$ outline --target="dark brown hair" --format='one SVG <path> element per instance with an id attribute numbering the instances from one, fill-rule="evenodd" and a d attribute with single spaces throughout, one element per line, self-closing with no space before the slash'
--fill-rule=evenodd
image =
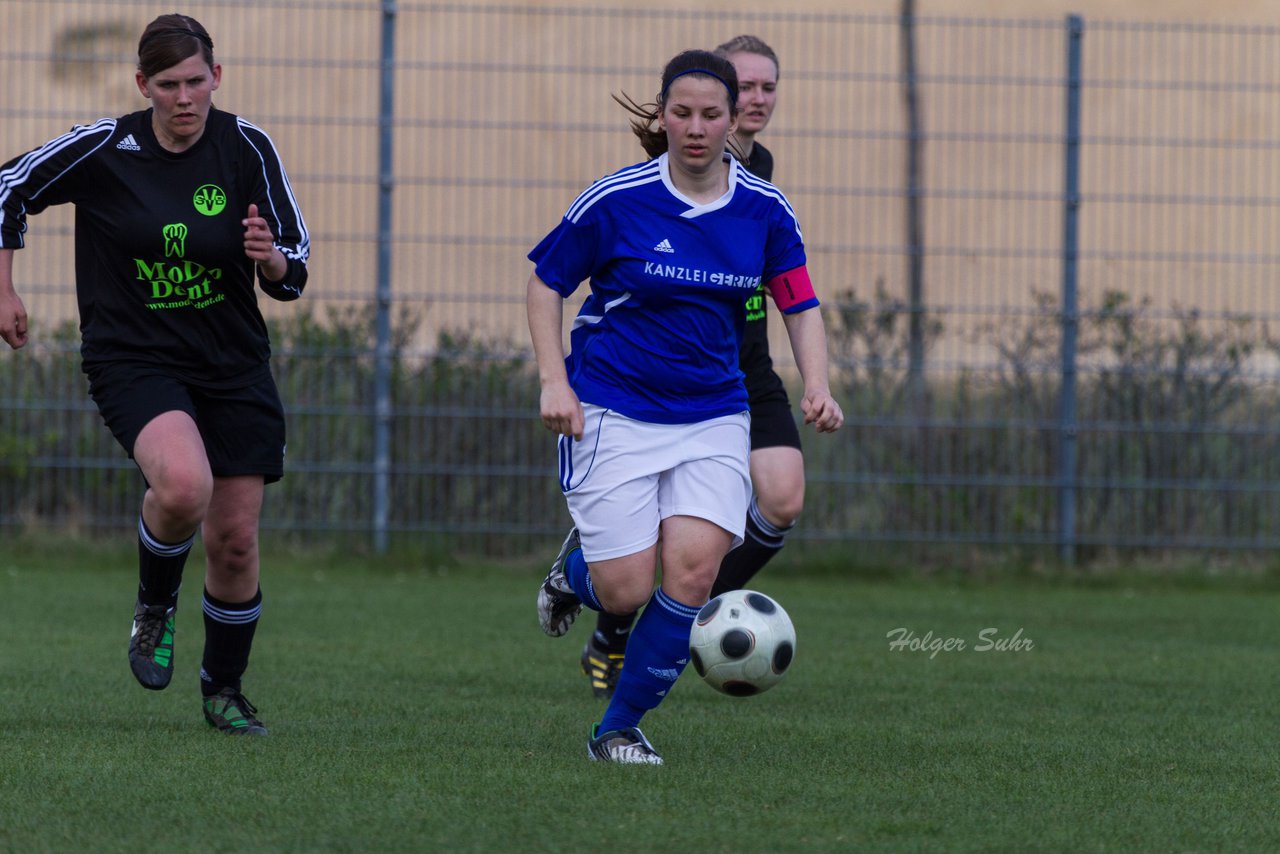
<path id="1" fill-rule="evenodd" d="M 633 132 L 639 139 L 643 148 L 651 158 L 657 157 L 668 150 L 667 134 L 655 125 L 664 108 L 668 91 L 673 81 L 678 77 L 687 75 L 707 77 L 718 80 L 725 86 L 730 115 L 737 115 L 737 98 L 739 85 L 735 67 L 725 58 L 705 50 L 689 50 L 681 53 L 668 62 L 663 72 L 660 92 L 654 102 L 640 104 L 624 93 L 621 97 L 614 95 L 614 99 L 636 118 L 629 122 Z"/>
<path id="2" fill-rule="evenodd" d="M 210 67 L 214 66 L 213 41 L 204 26 L 191 17 L 175 13 L 159 16 L 145 28 L 138 42 L 138 69 L 145 77 L 149 77 L 174 66 L 199 53 Z"/>

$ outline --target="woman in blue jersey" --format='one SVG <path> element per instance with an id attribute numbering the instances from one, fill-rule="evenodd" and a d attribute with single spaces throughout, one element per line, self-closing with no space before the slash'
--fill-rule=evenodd
<path id="1" fill-rule="evenodd" d="M 633 104 L 633 127 L 651 159 L 599 180 L 578 197 L 557 227 L 528 255 L 536 266 L 527 288 L 528 319 L 541 382 L 540 413 L 545 427 L 559 434 L 560 482 L 575 524 L 538 593 L 539 621 L 548 636 L 564 635 L 583 605 L 621 615 L 645 607 L 626 647 L 626 663 L 604 717 L 592 727 L 587 749 L 592 760 L 660 765 L 662 759 L 638 728 L 642 715 L 659 704 L 687 663 L 690 626 L 709 593 L 724 555 L 742 539 L 750 493 L 748 399 L 738 361 L 747 301 L 762 283 L 781 311 L 804 384 L 801 411 L 820 432 L 835 431 L 844 417 L 828 388 L 825 332 L 808 275 L 803 240 L 793 211 L 781 191 L 751 174 L 727 154 L 727 142 L 736 125 L 738 82 L 732 62 L 707 51 L 686 51 L 668 62 L 652 112 Z M 591 290 L 572 326 L 567 358 L 562 339 L 563 301 L 587 279 Z M 659 558 L 663 569 L 661 587 L 654 589 Z"/>
<path id="2" fill-rule="evenodd" d="M 805 476 L 800 437 L 785 386 L 774 369 L 769 349 L 767 299 L 762 286 L 749 300 L 739 362 L 744 375 L 751 414 L 750 471 L 754 494 L 748 510 L 743 544 L 727 553 L 709 596 L 744 587 L 781 550 L 803 507 Z M 739 112 L 737 125 L 730 144 L 750 174 L 772 182 L 774 158 L 756 136 L 768 126 L 776 105 L 779 70 L 778 56 L 768 44 L 753 35 L 739 35 L 718 46 L 714 52 L 732 61 L 739 80 Z M 606 699 L 612 694 L 624 662 L 626 642 L 637 614 L 616 615 L 601 611 L 580 655 L 580 663 L 596 697 Z"/>
<path id="3" fill-rule="evenodd" d="M 59 203 L 76 205 L 75 258 L 83 363 L 91 394 L 107 426 L 137 465 L 147 482 L 138 521 L 139 586 L 128 652 L 134 678 L 148 690 L 166 688 L 174 670 L 174 620 L 183 567 L 198 527 L 207 557 L 202 604 L 206 640 L 199 675 L 205 719 L 228 734 L 266 734 L 241 686 L 260 612 L 258 530 L 265 484 L 281 479 L 286 421 L 270 368 L 267 329 L 257 304 L 255 285 L 276 300 L 296 300 L 306 283 L 309 242 L 305 224 L 272 140 L 259 127 L 211 105 L 222 76 L 208 31 L 191 17 L 171 13 L 153 20 L 139 38 L 136 83 L 150 109 L 80 127 L 0 166 L 0 335 L 14 350 L 28 343 L 27 315 L 13 285 L 13 252 L 22 246 L 27 216 Z"/>

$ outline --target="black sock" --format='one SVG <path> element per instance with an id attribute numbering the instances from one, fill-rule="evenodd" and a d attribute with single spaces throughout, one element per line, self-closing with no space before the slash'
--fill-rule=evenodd
<path id="1" fill-rule="evenodd" d="M 183 542 L 174 544 L 160 542 L 151 534 L 140 514 L 138 524 L 139 580 L 138 599 L 143 605 L 176 605 L 184 567 L 194 538 L 194 533 Z"/>
<path id="2" fill-rule="evenodd" d="M 598 615 L 594 638 L 596 645 L 607 652 L 620 653 L 624 652 L 630 633 L 638 612 L 633 612 L 623 615 L 615 615 L 602 610 Z"/>
<path id="3" fill-rule="evenodd" d="M 202 693 L 207 697 L 228 686 L 239 691 L 242 676 L 246 669 L 261 609 L 262 599 L 260 589 L 249 602 L 228 604 L 213 597 L 205 590 L 203 604 L 205 632 L 205 645 L 200 675 Z"/>
<path id="4" fill-rule="evenodd" d="M 718 575 L 710 594 L 712 598 L 731 590 L 744 588 L 760 569 L 782 549 L 787 533 L 794 527 L 794 523 L 780 529 L 765 519 L 760 510 L 756 499 L 753 495 L 748 511 L 743 544 L 728 553 L 722 562 Z"/>

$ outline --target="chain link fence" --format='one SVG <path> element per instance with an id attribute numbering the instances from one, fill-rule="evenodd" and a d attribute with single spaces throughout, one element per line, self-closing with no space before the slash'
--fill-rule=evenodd
<path id="1" fill-rule="evenodd" d="M 537 421 L 537 386 L 522 313 L 528 251 L 590 181 L 644 157 L 611 94 L 650 99 L 669 56 L 746 32 L 765 38 L 782 58 L 778 111 L 762 138 L 778 158 L 775 177 L 801 218 L 828 327 L 836 391 L 846 406 L 847 429 L 832 437 L 805 435 L 809 495 L 797 540 L 1017 545 L 1085 558 L 1101 549 L 1270 549 L 1276 545 L 1278 442 L 1276 266 L 1280 29 L 1204 25 L 825 14 L 318 0 L 208 0 L 199 8 L 225 72 L 215 103 L 266 128 L 280 148 L 312 231 L 312 279 L 301 303 L 263 305 L 275 335 L 275 367 L 290 418 L 288 476 L 269 490 L 263 525 L 310 539 L 343 534 L 372 542 L 442 536 L 460 548 L 518 553 L 561 533 L 569 521 L 556 485 L 554 442 Z M 78 368 L 70 209 L 34 216 L 14 276 L 32 319 L 32 345 L 0 356 L 0 528 L 131 529 L 141 479 L 101 425 Z M 129 0 L 9 0 L 0 7 L 0 158 L 7 159 L 79 124 L 145 107 L 133 81 L 136 39 L 155 9 Z M 794 373 L 779 326 L 774 353 L 789 381 Z"/>

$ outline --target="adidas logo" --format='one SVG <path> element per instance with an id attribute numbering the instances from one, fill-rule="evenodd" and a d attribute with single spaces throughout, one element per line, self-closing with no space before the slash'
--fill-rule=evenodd
<path id="1" fill-rule="evenodd" d="M 136 141 L 132 134 L 129 134 L 117 143 L 116 148 L 120 150 L 141 151 L 141 146 Z"/>
<path id="2" fill-rule="evenodd" d="M 651 667 L 646 668 L 650 674 L 660 679 L 671 682 L 675 682 L 680 674 L 680 670 L 673 668 L 664 668 L 662 669 Z"/>
<path id="3" fill-rule="evenodd" d="M 668 239 L 664 238 L 662 241 L 653 247 L 655 251 L 674 254 L 675 251 Z"/>

